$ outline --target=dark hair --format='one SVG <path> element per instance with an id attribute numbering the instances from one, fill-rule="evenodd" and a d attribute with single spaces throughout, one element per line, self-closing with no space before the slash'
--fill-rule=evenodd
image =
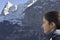
<path id="1" fill-rule="evenodd" d="M 49 23 L 49 25 L 52 21 L 53 22 L 56 24 L 56 29 L 60 29 L 60 13 L 57 11 L 50 11 L 52 12 L 48 12 L 45 14 L 45 18 Z"/>

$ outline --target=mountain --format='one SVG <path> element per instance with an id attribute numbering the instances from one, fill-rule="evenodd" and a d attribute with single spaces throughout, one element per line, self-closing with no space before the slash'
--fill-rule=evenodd
<path id="1" fill-rule="evenodd" d="M 2 12 L 0 16 L 0 18 L 2 18 L 0 21 L 0 22 L 4 20 L 10 20 L 8 21 L 13 22 L 13 24 L 17 23 L 20 24 L 22 24 L 18 22 L 20 21 L 21 23 L 20 19 L 24 17 L 23 16 L 26 14 L 22 12 L 24 12 L 27 7 L 28 9 L 28 4 L 29 6 L 32 2 L 32 0 L 31 1 L 29 0 L 27 3 L 23 4 L 14 5 L 10 2 L 7 2 L 4 8 L 3 8 Z M 7 12 L 3 12 L 6 11 L 6 10 L 3 9 L 8 9 L 7 10 Z M 18 21 L 18 19 L 19 19 L 19 20 Z"/>
<path id="2" fill-rule="evenodd" d="M 32 2 L 33 1 L 29 2 L 31 1 L 28 2 L 24 4 L 18 4 L 17 6 L 17 10 L 13 11 L 14 7 L 15 6 L 10 7 L 9 12 L 9 14 L 4 17 L 5 19 L 6 20 L 7 20 L 13 23 L 13 24 L 17 23 L 18 25 L 22 25 L 22 20 L 23 20 L 25 15 L 24 11 L 28 8 L 28 4 L 29 6 Z"/>
<path id="3" fill-rule="evenodd" d="M 3 9 L 3 10 L 1 15 L 6 15 L 10 13 L 8 12 L 15 11 L 17 10 L 17 5 L 13 5 L 12 3 L 8 1 Z M 20 6 L 24 5 L 25 7 L 25 4 L 28 8 L 29 7 L 33 4 L 35 4 L 33 3 L 37 1 L 35 0 L 28 0 L 30 1 L 26 1 L 28 2 L 24 4 L 19 4 Z"/>

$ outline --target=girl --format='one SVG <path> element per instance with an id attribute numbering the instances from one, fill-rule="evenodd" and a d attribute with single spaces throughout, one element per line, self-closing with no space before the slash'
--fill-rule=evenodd
<path id="1" fill-rule="evenodd" d="M 47 12 L 43 18 L 43 29 L 44 29 L 44 32 L 46 35 L 48 35 L 47 37 L 52 38 L 52 40 L 60 40 L 60 12 L 56 11 Z M 48 35 L 49 34 L 49 35 Z"/>

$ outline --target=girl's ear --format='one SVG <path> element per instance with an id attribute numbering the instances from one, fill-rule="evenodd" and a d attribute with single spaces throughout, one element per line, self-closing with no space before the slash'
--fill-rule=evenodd
<path id="1" fill-rule="evenodd" d="M 50 25 L 50 31 L 53 31 L 56 27 L 56 26 L 54 22 L 51 22 Z"/>
<path id="2" fill-rule="evenodd" d="M 56 26 L 54 22 L 51 22 L 50 27 L 52 28 L 56 28 Z"/>

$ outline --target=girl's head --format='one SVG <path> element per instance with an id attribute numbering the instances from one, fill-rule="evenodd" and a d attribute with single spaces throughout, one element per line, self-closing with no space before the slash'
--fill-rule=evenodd
<path id="1" fill-rule="evenodd" d="M 52 12 L 47 12 L 44 17 L 43 20 L 43 25 L 44 33 L 47 33 L 53 31 L 55 29 L 60 29 L 60 13 L 57 11 L 50 11 Z"/>

